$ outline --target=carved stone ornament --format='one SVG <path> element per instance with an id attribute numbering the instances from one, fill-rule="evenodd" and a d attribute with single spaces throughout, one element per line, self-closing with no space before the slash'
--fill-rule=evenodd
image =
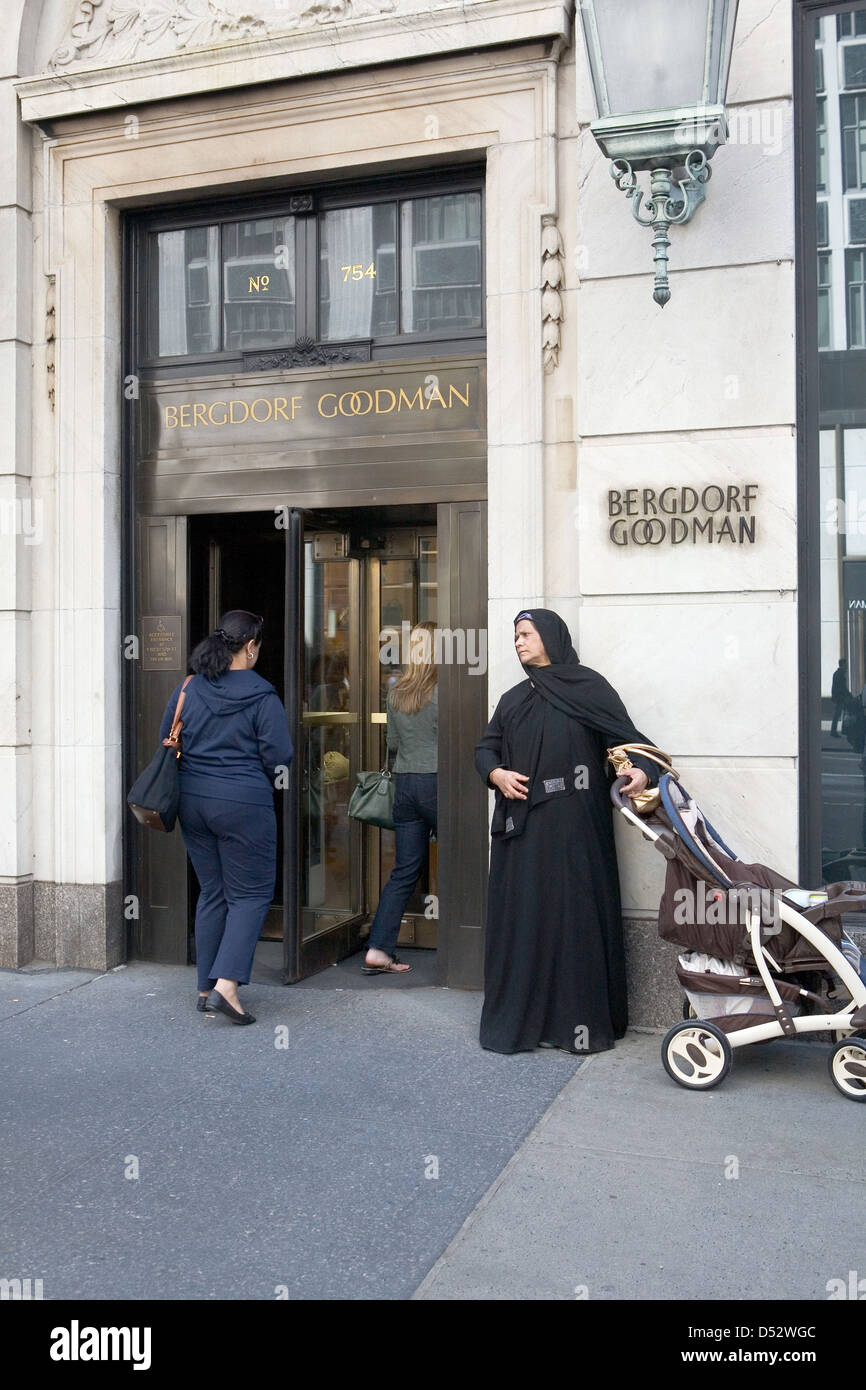
<path id="1" fill-rule="evenodd" d="M 543 214 L 542 219 L 542 264 L 541 268 L 542 310 L 542 351 L 544 372 L 549 375 L 558 365 L 561 340 L 561 326 L 564 316 L 562 300 L 560 291 L 564 288 L 564 248 L 554 214 Z"/>
<path id="2" fill-rule="evenodd" d="M 52 412 L 55 408 L 55 357 L 56 335 L 56 289 L 55 276 L 51 275 L 47 277 L 45 326 L 46 344 L 46 373 L 48 385 L 48 398 Z"/>
<path id="3" fill-rule="evenodd" d="M 224 0 L 221 5 L 212 0 L 80 0 L 67 40 L 53 53 L 49 67 L 58 72 L 72 68 L 111 66 L 121 63 L 174 56 L 190 51 L 234 42 L 255 40 L 338 21 L 345 22 L 394 12 L 398 0 Z M 258 8 L 266 12 L 267 17 L 251 12 Z"/>
<path id="4" fill-rule="evenodd" d="M 350 343 L 318 343 L 308 338 L 299 338 L 291 347 L 243 353 L 243 371 L 265 371 L 317 366 L 325 367 L 344 362 L 369 362 L 371 358 L 371 340 L 361 340 Z"/>

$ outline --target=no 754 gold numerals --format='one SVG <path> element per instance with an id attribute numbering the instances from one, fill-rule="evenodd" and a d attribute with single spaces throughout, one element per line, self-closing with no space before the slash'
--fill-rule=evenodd
<path id="1" fill-rule="evenodd" d="M 344 265 L 340 267 L 343 272 L 344 283 L 350 280 L 360 280 L 366 277 L 371 278 L 376 278 L 376 273 L 374 265 L 372 262 L 364 269 L 361 264 L 349 265 Z"/>

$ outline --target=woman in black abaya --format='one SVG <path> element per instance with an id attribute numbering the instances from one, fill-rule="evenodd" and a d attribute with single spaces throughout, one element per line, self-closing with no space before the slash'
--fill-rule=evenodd
<path id="1" fill-rule="evenodd" d="M 549 609 L 522 611 L 515 620 L 515 649 L 528 677 L 503 695 L 476 750 L 476 768 L 497 794 L 493 820 L 485 956 L 485 997 L 479 1034 L 482 1047 L 507 1054 L 544 1045 L 575 1051 L 595 1052 L 610 1049 L 627 1028 L 627 998 L 619 889 L 606 758 L 606 748 L 629 742 L 650 743 L 632 723 L 619 696 L 600 674 L 580 664 L 564 621 Z M 657 780 L 657 765 L 634 754 L 632 772 L 623 792 L 632 797 Z"/>

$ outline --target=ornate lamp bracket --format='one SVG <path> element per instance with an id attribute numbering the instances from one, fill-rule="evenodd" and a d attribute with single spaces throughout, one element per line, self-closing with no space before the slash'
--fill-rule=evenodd
<path id="1" fill-rule="evenodd" d="M 611 161 L 610 172 L 618 187 L 632 203 L 633 217 L 641 225 L 653 228 L 655 280 L 653 298 L 662 308 L 670 298 L 668 267 L 668 253 L 670 245 L 668 230 L 669 226 L 687 223 L 706 196 L 706 185 L 712 171 L 703 150 L 693 149 L 683 161 L 683 177 L 675 180 L 671 166 L 652 167 L 650 175 L 650 195 L 644 204 L 644 195 L 638 183 L 636 174 L 628 160 L 620 158 Z M 674 193 L 674 183 L 679 192 Z"/>

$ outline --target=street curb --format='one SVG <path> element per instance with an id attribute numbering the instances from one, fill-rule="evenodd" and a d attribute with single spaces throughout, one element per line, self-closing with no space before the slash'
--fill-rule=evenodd
<path id="1" fill-rule="evenodd" d="M 491 1202 L 518 1162 L 527 1144 L 544 1129 L 566 1092 L 577 1085 L 590 1069 L 592 1064 L 606 1054 L 596 1054 L 588 1057 L 583 1061 L 575 1074 L 569 1079 L 533 1128 L 528 1132 L 515 1152 L 488 1188 L 411 1296 L 409 1301 L 422 1300 L 427 1289 L 435 1280 L 437 1274 L 468 1235 L 476 1221 Z"/>

